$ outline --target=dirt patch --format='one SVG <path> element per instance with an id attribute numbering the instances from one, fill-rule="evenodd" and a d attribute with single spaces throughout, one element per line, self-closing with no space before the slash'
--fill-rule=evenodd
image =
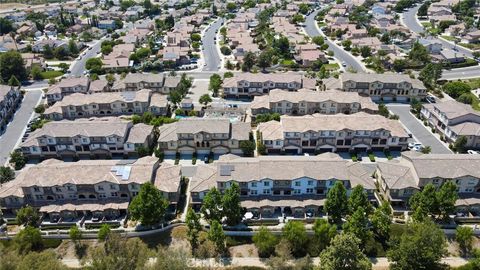
<path id="1" fill-rule="evenodd" d="M 244 244 L 242 245 L 234 246 L 229 248 L 229 251 L 232 257 L 258 257 L 258 253 L 257 249 L 254 244 Z"/>
<path id="2" fill-rule="evenodd" d="M 72 260 L 75 259 L 82 259 L 77 257 L 77 253 L 74 242 L 70 240 L 64 240 L 55 250 L 57 255 L 62 259 Z M 80 244 L 84 250 L 88 250 L 88 248 L 99 245 L 98 244 L 98 240 L 93 239 L 90 239 L 86 240 L 81 240 Z"/>
<path id="3" fill-rule="evenodd" d="M 20 9 L 26 8 L 29 6 L 24 4 L 18 3 L 2 3 L 0 6 L 0 11 L 10 10 L 15 8 Z"/>
<path id="4" fill-rule="evenodd" d="M 460 256 L 460 252 L 459 247 L 457 242 L 456 242 L 454 237 L 449 237 L 447 240 L 447 250 L 449 254 L 449 256 Z M 474 237 L 472 248 L 474 249 L 477 248 L 477 249 L 480 248 L 480 238 L 476 237 Z"/>

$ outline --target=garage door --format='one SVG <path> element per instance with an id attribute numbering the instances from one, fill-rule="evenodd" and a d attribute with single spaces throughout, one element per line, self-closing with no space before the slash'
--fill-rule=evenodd
<path id="1" fill-rule="evenodd" d="M 194 151 L 193 149 L 181 149 L 183 150 L 179 150 L 179 153 L 183 155 L 193 155 Z"/>
<path id="2" fill-rule="evenodd" d="M 298 154 L 298 149 L 285 149 L 285 153 L 292 154 Z"/>
<path id="3" fill-rule="evenodd" d="M 210 153 L 210 149 L 204 149 L 202 150 L 198 150 L 197 153 L 200 154 L 209 154 Z"/>
<path id="4" fill-rule="evenodd" d="M 367 150 L 367 148 L 363 147 L 356 147 L 355 146 L 354 151 L 359 152 L 366 152 Z"/>
<path id="5" fill-rule="evenodd" d="M 211 150 L 214 152 L 212 153 L 219 154 L 225 154 L 229 152 L 229 150 L 224 148 L 218 148 Z"/>

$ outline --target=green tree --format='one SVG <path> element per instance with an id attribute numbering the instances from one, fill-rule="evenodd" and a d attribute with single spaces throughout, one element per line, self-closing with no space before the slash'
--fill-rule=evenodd
<path id="1" fill-rule="evenodd" d="M 255 65 L 256 61 L 256 59 L 255 54 L 249 51 L 247 52 L 246 52 L 243 59 L 242 70 L 242 71 L 246 72 L 251 70 L 251 68 Z"/>
<path id="2" fill-rule="evenodd" d="M 202 214 L 203 214 L 205 219 L 210 222 L 215 221 L 221 221 L 221 220 L 223 216 L 222 209 L 220 208 L 222 205 L 222 196 L 218 190 L 214 187 L 204 196 L 204 197 L 201 209 Z"/>
<path id="3" fill-rule="evenodd" d="M 237 9 L 237 5 L 236 4 L 232 2 L 228 2 L 226 6 L 226 7 L 229 12 L 233 12 Z"/>
<path id="4" fill-rule="evenodd" d="M 356 185 L 351 192 L 350 196 L 348 200 L 349 213 L 352 214 L 358 209 L 361 207 L 365 210 L 367 216 L 371 214 L 373 212 L 373 208 L 370 202 L 369 201 L 367 193 L 365 191 L 361 185 Z"/>
<path id="5" fill-rule="evenodd" d="M 8 81 L 8 85 L 11 86 L 20 86 L 21 84 L 19 80 L 18 80 L 16 76 L 12 75 Z"/>
<path id="6" fill-rule="evenodd" d="M 278 240 L 268 228 L 264 226 L 261 226 L 258 232 L 257 232 L 253 235 L 252 239 L 258 251 L 259 256 L 263 258 L 267 258 L 269 257 L 274 253 L 276 244 L 277 244 Z"/>
<path id="7" fill-rule="evenodd" d="M 59 60 L 64 60 L 68 58 L 69 53 L 65 47 L 60 46 L 60 47 L 55 48 L 54 52 L 54 56 Z"/>
<path id="8" fill-rule="evenodd" d="M 256 148 L 256 145 L 254 141 L 248 140 L 246 141 L 241 141 L 239 145 L 244 155 L 245 156 L 249 157 L 253 157 L 254 156 L 254 152 Z"/>
<path id="9" fill-rule="evenodd" d="M 368 217 L 363 207 L 358 207 L 356 211 L 349 217 L 343 227 L 344 232 L 349 233 L 356 236 L 360 241 L 360 245 L 364 248 L 366 241 L 370 238 L 371 234 L 368 227 L 369 223 Z"/>
<path id="10" fill-rule="evenodd" d="M 264 70 L 269 67 L 271 66 L 272 59 L 272 55 L 270 51 L 266 50 L 261 53 L 260 54 L 257 60 L 257 65 Z"/>
<path id="11" fill-rule="evenodd" d="M 0 166 L 0 184 L 3 184 L 12 180 L 15 178 L 15 174 L 13 170 L 10 167 Z"/>
<path id="12" fill-rule="evenodd" d="M 199 102 L 199 103 L 204 104 L 202 105 L 207 106 L 209 102 L 210 104 L 212 101 L 212 99 L 209 94 L 205 94 L 201 96 L 200 95 Z"/>
<path id="13" fill-rule="evenodd" d="M 430 60 L 430 56 L 427 50 L 423 45 L 418 42 L 415 42 L 412 47 L 408 55 L 409 59 L 413 61 L 417 61 L 423 64 L 428 63 Z"/>
<path id="14" fill-rule="evenodd" d="M 212 76 L 211 74 L 209 85 L 209 90 L 212 91 L 214 96 L 217 96 L 222 84 L 222 78 L 217 74 L 213 74 Z"/>
<path id="15" fill-rule="evenodd" d="M 243 210 L 240 203 L 240 188 L 237 183 L 233 182 L 230 187 L 226 189 L 222 198 L 222 208 L 224 215 L 226 218 L 226 223 L 230 226 L 234 226 L 238 224 L 242 219 L 243 214 Z"/>
<path id="16" fill-rule="evenodd" d="M 101 46 L 101 52 L 103 55 L 107 55 L 111 53 L 113 50 L 113 49 L 112 45 L 108 44 L 109 45 Z"/>
<path id="17" fill-rule="evenodd" d="M 217 220 L 213 220 L 211 223 L 209 232 L 208 233 L 208 239 L 214 243 L 216 248 L 217 253 L 222 254 L 224 253 L 225 249 L 225 235 L 222 226 Z"/>
<path id="18" fill-rule="evenodd" d="M 309 254 L 312 256 L 318 256 L 322 251 L 328 247 L 331 241 L 337 233 L 337 229 L 336 225 L 329 224 L 325 219 L 316 219 L 313 228 L 314 236 L 310 239 Z"/>
<path id="19" fill-rule="evenodd" d="M 152 226 L 157 224 L 164 220 L 166 210 L 169 204 L 167 200 L 163 197 L 161 191 L 156 188 L 152 183 L 149 182 L 142 185 L 139 194 L 133 198 L 129 206 L 129 213 L 132 219 L 133 220 L 137 220 L 141 222 L 141 224 L 148 226 Z"/>
<path id="20" fill-rule="evenodd" d="M 372 265 L 370 261 L 362 252 L 359 247 L 360 240 L 351 234 L 345 233 L 341 233 L 333 238 L 331 245 L 324 250 L 320 255 L 320 264 L 322 270 L 367 270 L 372 269 Z"/>
<path id="21" fill-rule="evenodd" d="M 472 228 L 467 226 L 459 226 L 456 228 L 455 239 L 458 244 L 461 251 L 462 256 L 467 256 L 471 251 L 474 238 L 474 232 Z"/>
<path id="22" fill-rule="evenodd" d="M 200 41 L 201 39 L 201 35 L 197 33 L 192 33 L 191 36 L 191 40 L 194 41 Z"/>
<path id="23" fill-rule="evenodd" d="M 341 42 L 343 43 L 341 43 L 342 45 L 345 49 L 346 50 L 348 51 L 351 50 L 352 41 L 348 39 L 345 40 Z"/>
<path id="24" fill-rule="evenodd" d="M 32 79 L 37 80 L 41 80 L 42 78 L 42 69 L 37 65 L 33 65 L 31 69 L 30 74 L 32 78 Z"/>
<path id="25" fill-rule="evenodd" d="M 43 55 L 45 59 L 53 59 L 54 57 L 54 52 L 53 48 L 49 45 L 48 44 L 43 47 Z"/>
<path id="26" fill-rule="evenodd" d="M 20 224 L 27 226 L 36 227 L 39 225 L 40 221 L 40 215 L 36 209 L 35 209 L 31 206 L 28 205 L 21 208 L 17 211 L 16 218 L 17 223 Z"/>
<path id="27" fill-rule="evenodd" d="M 342 217 L 346 215 L 348 211 L 348 202 L 346 190 L 342 182 L 340 181 L 336 181 L 334 186 L 328 191 L 325 204 L 325 209 L 329 217 L 334 223 L 339 224 L 341 221 Z"/>
<path id="28" fill-rule="evenodd" d="M 178 270 L 183 270 L 190 269 L 189 262 L 190 257 L 188 253 L 186 253 L 184 249 L 180 248 L 174 248 L 171 247 L 167 248 L 159 248 L 157 253 L 155 262 L 152 267 L 146 269 L 155 270 L 159 269 Z"/>
<path id="29" fill-rule="evenodd" d="M 106 74 L 106 77 L 105 77 L 109 85 L 113 85 L 116 79 L 115 80 L 115 75 L 111 73 Z"/>
<path id="30" fill-rule="evenodd" d="M 186 223 L 188 229 L 187 234 L 188 239 L 190 243 L 192 250 L 192 251 L 196 249 L 198 245 L 199 239 L 198 241 L 199 235 L 199 234 L 202 230 L 202 227 L 200 221 L 200 217 L 195 212 L 192 208 L 189 208 L 187 212 L 185 223 Z"/>
<path id="31" fill-rule="evenodd" d="M 5 18 L 1 17 L 3 18 L 0 18 L 0 34 L 4 35 L 9 33 L 13 31 L 14 30 L 12 21 L 8 20 L 10 19 Z"/>
<path id="32" fill-rule="evenodd" d="M 467 83 L 459 81 L 454 81 L 446 83 L 443 87 L 443 91 L 444 91 L 453 98 L 457 98 L 466 93 L 470 93 L 472 89 L 471 88 Z"/>
<path id="33" fill-rule="evenodd" d="M 110 226 L 107 224 L 102 224 L 98 232 L 98 239 L 102 241 L 104 241 L 110 236 L 111 232 Z"/>
<path id="34" fill-rule="evenodd" d="M 31 226 L 26 226 L 24 229 L 20 230 L 14 238 L 14 242 L 18 249 L 19 253 L 24 255 L 32 251 L 40 251 L 43 247 L 43 242 L 40 230 Z"/>
<path id="35" fill-rule="evenodd" d="M 78 48 L 74 40 L 72 39 L 70 39 L 68 45 L 68 50 L 71 55 L 77 55 L 79 52 Z"/>
<path id="36" fill-rule="evenodd" d="M 382 240 L 385 242 L 389 241 L 390 226 L 392 222 L 392 213 L 390 205 L 388 202 L 383 202 L 381 206 L 375 209 L 375 210 L 371 218 L 371 221 L 374 233 Z"/>
<path id="37" fill-rule="evenodd" d="M 107 241 L 105 241 L 103 245 L 99 245 L 94 248 L 90 249 L 86 261 L 88 261 L 88 265 L 86 265 L 85 269 L 92 270 L 102 269 L 106 270 L 123 269 L 144 269 L 147 262 L 151 254 L 151 253 L 146 244 L 138 238 L 132 238 L 128 239 L 116 234 L 110 234 Z"/>
<path id="38" fill-rule="evenodd" d="M 298 257 L 303 255 L 304 257 L 307 246 L 308 240 L 308 236 L 307 236 L 305 227 L 303 222 L 299 221 L 288 221 L 286 225 L 282 228 L 282 237 L 288 241 L 291 245 L 293 254 Z"/>
<path id="39" fill-rule="evenodd" d="M 400 237 L 400 241 L 389 250 L 387 254 L 388 257 L 391 262 L 391 269 L 395 270 L 399 269 L 404 270 L 429 269 L 434 269 L 439 266 L 441 258 L 447 253 L 445 236 L 442 230 L 434 224 L 431 220 L 428 219 L 423 222 L 413 223 L 409 224 L 405 233 Z"/>
<path id="40" fill-rule="evenodd" d="M 417 15 L 421 17 L 423 17 L 427 16 L 427 12 L 430 5 L 430 2 L 426 1 L 428 2 L 423 3 L 418 10 Z"/>
<path id="41" fill-rule="evenodd" d="M 52 250 L 48 250 L 40 252 L 30 252 L 24 256 L 22 256 L 21 261 L 19 261 L 15 269 L 22 269 L 51 270 L 67 270 L 68 268 L 58 259 L 58 255 Z"/>
<path id="42" fill-rule="evenodd" d="M 438 209 L 438 213 L 439 217 L 445 220 L 449 218 L 449 216 L 455 212 L 455 203 L 458 198 L 457 185 L 452 181 L 446 181 L 440 188 L 437 192 L 436 195 Z"/>
<path id="43" fill-rule="evenodd" d="M 417 192 L 410 198 L 409 203 L 412 210 L 413 211 L 412 218 L 417 221 L 422 221 L 426 219 L 429 215 L 438 212 L 438 205 L 436 195 L 436 189 L 434 185 L 430 183 L 425 186 L 421 192 Z"/>
<path id="44" fill-rule="evenodd" d="M 101 59 L 97 58 L 91 58 L 86 61 L 85 68 L 91 72 L 92 73 L 100 73 L 101 69 L 102 69 L 103 63 Z"/>
<path id="45" fill-rule="evenodd" d="M 370 47 L 366 46 L 362 46 L 360 49 L 361 56 L 364 58 L 366 58 L 370 56 L 371 56 L 371 51 Z"/>
<path id="46" fill-rule="evenodd" d="M 436 83 L 437 83 L 438 79 L 440 79 L 442 75 L 442 64 L 429 63 L 420 71 L 419 75 L 419 79 L 427 86 L 431 88 L 435 87 Z"/>
<path id="47" fill-rule="evenodd" d="M 468 142 L 467 137 L 463 136 L 459 136 L 454 143 L 454 150 L 457 152 L 461 153 L 465 153 L 466 151 L 465 147 Z"/>
<path id="48" fill-rule="evenodd" d="M 74 225 L 70 228 L 69 232 L 69 236 L 72 240 L 73 242 L 77 243 L 82 237 L 82 233 L 78 227 L 79 226 Z"/>

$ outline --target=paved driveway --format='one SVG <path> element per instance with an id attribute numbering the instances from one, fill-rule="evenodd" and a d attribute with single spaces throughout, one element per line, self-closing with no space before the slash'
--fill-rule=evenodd
<path id="1" fill-rule="evenodd" d="M 413 135 L 414 139 L 420 142 L 425 146 L 430 146 L 433 154 L 448 154 L 453 153 L 442 143 L 421 123 L 410 112 L 410 106 L 401 104 L 387 104 L 388 109 L 400 117 L 401 122 Z"/>
<path id="2" fill-rule="evenodd" d="M 23 134 L 27 124 L 31 117 L 35 106 L 41 98 L 42 92 L 41 90 L 34 90 L 32 91 L 27 91 L 22 102 L 21 107 L 17 111 L 13 119 L 9 124 L 7 128 L 5 133 L 1 135 L 0 140 L 0 166 L 3 166 L 9 159 L 10 154 L 16 146 Z"/>

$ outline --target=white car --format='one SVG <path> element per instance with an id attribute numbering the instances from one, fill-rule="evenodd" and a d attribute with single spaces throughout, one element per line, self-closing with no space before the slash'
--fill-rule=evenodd
<path id="1" fill-rule="evenodd" d="M 470 150 L 468 150 L 467 153 L 470 154 L 475 155 L 480 154 L 478 151 Z"/>
<path id="2" fill-rule="evenodd" d="M 418 152 L 421 152 L 424 147 L 422 146 L 424 145 L 419 145 L 421 146 L 416 146 L 411 149 L 410 150 Z"/>
<path id="3" fill-rule="evenodd" d="M 408 148 L 411 150 L 416 147 L 422 147 L 423 149 L 423 145 L 421 143 L 417 142 L 413 142 L 408 144 Z"/>

